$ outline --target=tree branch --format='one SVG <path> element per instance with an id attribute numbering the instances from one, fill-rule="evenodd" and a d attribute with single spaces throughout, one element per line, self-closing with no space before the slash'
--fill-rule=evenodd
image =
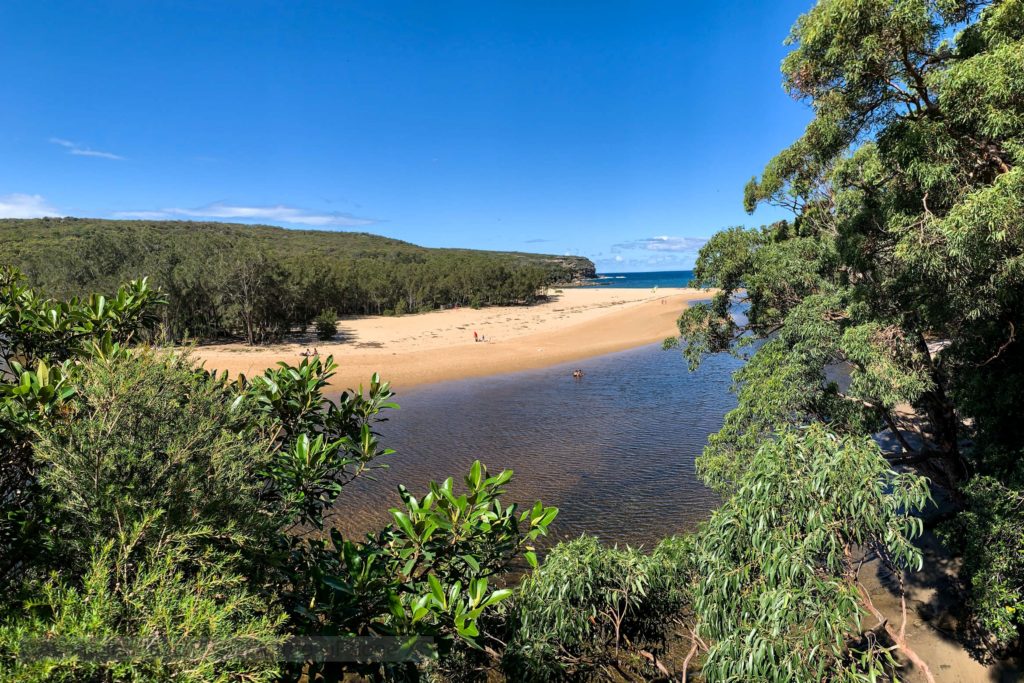
<path id="1" fill-rule="evenodd" d="M 993 356 L 981 363 L 976 365 L 976 367 L 982 367 L 995 360 L 1015 341 L 1015 328 L 1013 322 L 1009 321 L 1010 335 L 1006 342 L 1004 342 Z"/>
<path id="2" fill-rule="evenodd" d="M 682 676 L 681 683 L 687 683 L 690 662 L 698 650 L 698 643 L 702 643 L 694 630 L 690 628 L 690 634 L 692 645 L 682 665 Z"/>
<path id="3" fill-rule="evenodd" d="M 898 440 L 902 448 L 904 453 L 910 453 L 914 450 L 905 439 L 892 417 L 891 412 L 887 409 L 879 405 L 878 409 L 881 414 L 888 425 L 890 430 Z"/>
<path id="4" fill-rule="evenodd" d="M 915 667 L 919 668 L 927 683 L 937 683 L 928 665 L 907 643 L 905 637 L 905 624 L 906 614 L 905 593 L 901 592 L 901 600 L 904 623 L 900 631 L 896 631 L 881 612 L 876 608 L 864 586 L 858 583 L 857 587 L 862 597 L 862 603 L 878 620 L 879 624 L 890 637 L 899 649 Z"/>

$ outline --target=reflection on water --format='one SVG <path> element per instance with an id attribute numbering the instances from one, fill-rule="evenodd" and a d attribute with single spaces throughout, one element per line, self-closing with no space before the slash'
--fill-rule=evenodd
<path id="1" fill-rule="evenodd" d="M 593 533 L 608 542 L 650 545 L 665 535 L 694 528 L 719 501 L 697 480 L 693 465 L 709 434 L 718 431 L 725 413 L 736 404 L 728 388 L 737 360 L 723 356 L 709 358 L 697 373 L 689 373 L 679 353 L 652 346 L 540 370 L 440 384 L 410 391 L 397 397 L 402 408 L 380 427 L 383 444 L 398 451 L 387 459 L 392 467 L 377 474 L 377 481 L 359 481 L 345 489 L 334 522 L 347 535 L 376 529 L 388 522 L 387 508 L 398 504 L 397 485 L 401 482 L 419 497 L 430 480 L 454 476 L 458 484 L 474 458 L 483 460 L 493 474 L 506 467 L 516 471 L 505 498 L 526 505 L 537 499 L 562 510 L 551 528 L 558 539 Z M 584 379 L 574 380 L 570 374 L 575 366 L 584 369 Z"/>

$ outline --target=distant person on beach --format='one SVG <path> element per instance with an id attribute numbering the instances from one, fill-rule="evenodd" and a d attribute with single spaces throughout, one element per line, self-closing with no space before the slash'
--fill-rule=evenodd
<path id="1" fill-rule="evenodd" d="M 479 340 L 477 331 L 474 330 L 473 334 L 474 338 L 474 342 L 478 342 Z"/>

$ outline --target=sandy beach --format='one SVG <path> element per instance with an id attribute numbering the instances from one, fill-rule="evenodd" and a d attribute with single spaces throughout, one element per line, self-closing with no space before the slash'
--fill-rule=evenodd
<path id="1" fill-rule="evenodd" d="M 305 350 L 315 347 L 321 356 L 333 355 L 341 367 L 331 383 L 338 390 L 365 384 L 375 370 L 398 390 L 441 381 L 532 369 L 614 352 L 662 340 L 676 332 L 675 321 L 688 303 L 711 297 L 707 291 L 680 288 L 651 290 L 641 289 L 587 288 L 553 293 L 548 301 L 528 307 L 461 308 L 399 317 L 367 316 L 340 319 L 338 339 L 325 343 L 308 336 L 271 346 L 249 347 L 242 344 L 203 345 L 195 352 L 206 368 L 251 376 L 281 361 L 299 363 Z M 474 331 L 487 341 L 474 342 Z"/>

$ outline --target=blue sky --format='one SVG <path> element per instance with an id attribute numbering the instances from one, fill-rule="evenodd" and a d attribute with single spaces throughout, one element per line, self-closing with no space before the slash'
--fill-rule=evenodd
<path id="1" fill-rule="evenodd" d="M 779 67 L 789 26 L 811 2 L 725 0 L 715 3 L 663 2 L 332 2 L 96 1 L 7 2 L 0 5 L 5 102 L 0 118 L 0 217 L 55 215 L 229 220 L 308 228 L 362 230 L 426 245 L 580 254 L 593 258 L 603 272 L 689 267 L 701 242 L 722 226 L 768 223 L 782 214 L 763 209 L 750 218 L 741 210 L 742 187 L 772 156 L 801 134 L 811 112 L 782 92 Z"/>

